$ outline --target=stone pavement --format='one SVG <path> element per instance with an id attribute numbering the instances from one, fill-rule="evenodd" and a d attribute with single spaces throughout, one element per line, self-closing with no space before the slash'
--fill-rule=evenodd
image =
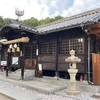
<path id="1" fill-rule="evenodd" d="M 43 100 L 41 97 L 34 95 L 31 94 L 26 91 L 25 89 L 39 91 L 37 92 L 48 94 L 54 94 L 58 91 L 59 92 L 61 90 L 68 89 L 69 85 L 69 80 L 65 79 L 61 79 L 57 80 L 52 77 L 48 77 L 38 78 L 33 77 L 33 79 L 27 80 L 20 80 L 20 76 L 19 72 L 11 73 L 9 73 L 9 77 L 7 77 L 5 76 L 5 72 L 0 72 L 0 93 L 2 93 L 18 100 L 36 100 L 40 99 Z M 96 93 L 100 92 L 100 86 L 99 86 L 91 85 L 93 86 L 86 84 L 88 83 L 84 81 L 82 82 L 78 82 L 77 80 L 77 88 L 78 90 L 87 92 Z M 20 86 L 21 88 L 21 89 L 19 88 Z"/>
<path id="2" fill-rule="evenodd" d="M 35 100 L 41 99 L 39 97 L 29 94 L 25 91 L 19 90 L 21 89 L 15 88 L 15 87 L 19 85 L 20 84 L 18 84 L 15 82 L 8 80 L 3 79 L 3 81 L 0 75 L 0 93 L 4 94 L 12 98 L 8 100 Z M 33 98 L 34 98 L 35 99 L 33 99 Z M 0 100 L 1 100 L 1 99 L 0 98 Z"/>

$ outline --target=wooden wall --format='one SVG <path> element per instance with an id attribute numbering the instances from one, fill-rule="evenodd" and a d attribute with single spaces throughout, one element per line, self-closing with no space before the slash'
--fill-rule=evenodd
<path id="1" fill-rule="evenodd" d="M 60 51 L 59 51 L 62 48 L 59 46 L 59 42 L 65 40 L 79 38 L 83 38 L 84 40 L 84 52 L 82 53 L 76 54 L 77 57 L 78 55 L 79 59 L 80 57 L 82 61 L 81 62 L 77 64 L 77 68 L 78 68 L 80 73 L 84 73 L 86 71 L 87 67 L 87 60 L 86 62 L 87 58 L 86 59 L 87 55 L 87 48 L 86 50 L 87 44 L 87 35 L 83 32 L 81 28 L 76 28 L 78 29 L 73 29 L 69 30 L 61 31 L 49 34 L 43 35 L 39 37 L 39 45 L 40 49 L 39 47 L 38 63 L 41 63 L 43 67 L 43 70 L 56 70 L 56 67 L 58 71 L 67 71 L 68 67 L 69 69 L 69 64 L 65 62 L 65 58 L 69 57 L 71 55 L 67 54 L 60 54 Z M 44 44 L 47 43 L 49 44 L 50 42 L 54 41 L 55 41 L 56 45 L 56 49 L 57 48 L 59 49 L 58 52 L 57 51 L 58 50 L 55 50 L 56 52 L 53 54 L 43 54 L 42 56 L 41 51 L 41 46 L 44 42 Z M 58 48 L 57 46 L 58 44 Z M 48 47 L 47 45 L 46 47 Z M 49 51 L 49 48 L 48 49 Z"/>

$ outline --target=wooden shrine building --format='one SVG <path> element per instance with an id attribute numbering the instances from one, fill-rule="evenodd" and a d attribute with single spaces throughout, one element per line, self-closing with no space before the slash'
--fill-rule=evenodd
<path id="1" fill-rule="evenodd" d="M 42 66 L 43 74 L 44 75 L 58 76 L 60 77 L 64 76 L 69 77 L 67 71 L 68 67 L 69 69 L 69 64 L 65 62 L 65 58 L 69 56 L 69 51 L 73 49 L 78 57 L 81 58 L 81 62 L 77 64 L 78 72 L 78 76 L 83 75 L 84 79 L 90 81 L 91 76 L 93 71 L 92 68 L 92 53 L 100 53 L 100 8 L 93 10 L 69 17 L 63 18 L 60 20 L 50 23 L 41 26 L 35 27 L 34 28 L 23 24 L 22 23 L 14 22 L 12 21 L 7 24 L 3 26 L 0 32 L 0 37 L 7 39 L 7 41 L 1 42 L 2 47 L 1 54 L 1 61 L 7 61 L 9 61 L 6 63 L 10 66 L 10 65 L 14 66 L 14 64 L 17 66 L 14 62 L 18 60 L 18 62 L 21 61 L 16 58 L 16 57 L 23 56 L 23 59 L 22 59 L 20 64 L 22 64 L 23 68 L 30 69 L 34 69 L 38 70 L 39 68 L 37 67 Z M 10 51 L 10 57 L 14 57 L 13 59 L 15 59 L 14 61 L 10 60 L 6 60 L 8 59 L 9 50 L 13 50 L 11 51 L 13 52 Z M 14 45 L 16 44 L 17 46 Z M 100 61 L 99 64 L 100 66 Z M 22 73 L 23 75 L 23 70 Z"/>

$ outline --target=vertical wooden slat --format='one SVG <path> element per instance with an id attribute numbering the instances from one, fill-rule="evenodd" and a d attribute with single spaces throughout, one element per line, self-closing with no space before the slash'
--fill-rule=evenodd
<path id="1" fill-rule="evenodd" d="M 97 60 L 96 64 L 97 70 L 97 85 L 100 85 L 100 55 L 98 54 L 96 54 Z"/>
<path id="2" fill-rule="evenodd" d="M 92 53 L 92 64 L 93 76 L 93 81 L 95 85 L 96 83 L 96 75 L 97 77 L 96 72 L 96 54 Z"/>

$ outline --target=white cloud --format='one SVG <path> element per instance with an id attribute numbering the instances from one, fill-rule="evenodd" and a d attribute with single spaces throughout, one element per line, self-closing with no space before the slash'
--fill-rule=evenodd
<path id="1" fill-rule="evenodd" d="M 40 16 L 41 18 L 39 11 L 40 13 L 40 7 L 37 2 L 36 0 L 30 0 L 30 4 L 23 9 L 25 9 L 25 13 L 23 17 L 25 19 L 26 18 L 35 17 L 39 19 Z"/>
<path id="2" fill-rule="evenodd" d="M 73 15 L 79 13 L 93 9 L 100 7 L 100 0 L 0 0 L 0 16 L 2 16 L 6 18 L 11 18 L 15 19 L 18 17 L 15 14 L 15 8 L 18 7 L 20 9 L 25 11 L 24 16 L 22 16 L 22 19 L 27 19 L 31 17 L 34 17 L 38 19 L 42 19 L 48 17 L 54 17 L 58 15 L 64 16 L 64 17 Z"/>
<path id="3" fill-rule="evenodd" d="M 74 5 L 70 8 L 69 8 L 67 12 L 69 12 L 66 14 L 71 15 L 73 15 L 87 11 L 98 8 L 100 7 L 100 1 L 98 0 L 85 0 L 87 1 L 81 0 L 75 0 Z"/>

